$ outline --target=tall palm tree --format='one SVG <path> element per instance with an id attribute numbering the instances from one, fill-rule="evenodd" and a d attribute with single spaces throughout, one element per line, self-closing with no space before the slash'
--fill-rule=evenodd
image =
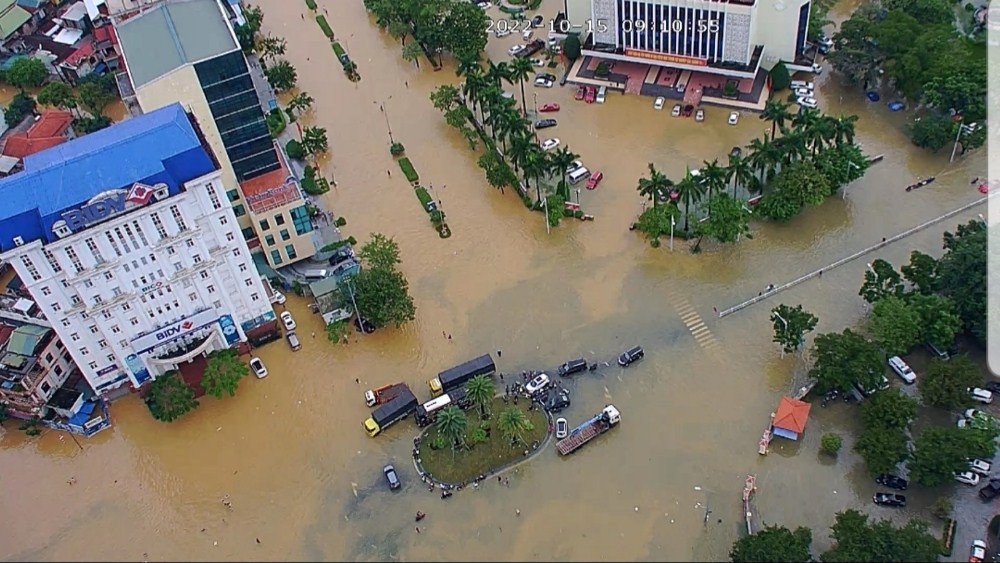
<path id="1" fill-rule="evenodd" d="M 462 87 L 462 92 L 465 96 L 467 100 L 473 104 L 473 109 L 479 106 L 480 112 L 480 116 L 482 119 L 482 97 L 489 84 L 488 80 L 480 67 L 476 66 L 468 70 Z"/>
<path id="2" fill-rule="evenodd" d="M 464 442 L 464 438 L 468 425 L 468 420 L 464 412 L 454 405 L 449 405 L 440 411 L 437 417 L 436 422 L 439 434 L 451 443 L 453 454 L 456 448 Z"/>
<path id="3" fill-rule="evenodd" d="M 524 86 L 524 82 L 533 74 L 533 66 L 530 60 L 525 57 L 515 57 L 510 64 L 508 71 L 509 73 L 508 78 L 511 82 L 515 81 L 519 82 L 522 96 L 522 109 L 525 116 L 527 115 L 526 106 L 526 100 Z"/>
<path id="4" fill-rule="evenodd" d="M 707 189 L 707 196 L 710 202 L 714 192 L 724 190 L 727 180 L 727 170 L 719 164 L 718 159 L 714 159 L 711 161 L 704 161 L 700 173 L 700 179 Z"/>
<path id="5" fill-rule="evenodd" d="M 540 180 L 541 176 L 550 170 L 549 159 L 549 155 L 536 144 L 532 143 L 531 147 L 528 151 L 525 158 L 521 165 L 525 175 L 526 184 L 530 186 L 528 181 L 529 177 L 535 180 L 536 193 L 538 202 L 542 201 L 541 187 Z"/>
<path id="6" fill-rule="evenodd" d="M 780 163 L 785 166 L 803 158 L 809 153 L 808 145 L 812 140 L 801 130 L 797 128 L 793 129 L 783 129 L 781 137 L 774 139 L 773 144 L 778 149 L 781 154 Z"/>
<path id="7" fill-rule="evenodd" d="M 495 63 L 490 59 L 487 64 L 486 74 L 494 84 L 502 90 L 502 81 L 505 80 L 509 72 L 507 63 L 503 61 L 499 63 Z"/>
<path id="8" fill-rule="evenodd" d="M 641 177 L 638 182 L 637 190 L 642 196 L 652 200 L 654 208 L 656 206 L 659 193 L 665 193 L 669 188 L 673 187 L 673 182 L 669 179 L 663 173 L 656 169 L 653 163 L 648 163 L 649 174 L 649 178 Z"/>
<path id="9" fill-rule="evenodd" d="M 570 200 L 569 193 L 569 189 L 567 180 L 568 170 L 570 166 L 580 155 L 572 152 L 566 147 L 562 147 L 549 157 L 550 173 L 559 175 L 559 193 L 563 196 L 566 201 Z"/>
<path id="10" fill-rule="evenodd" d="M 532 151 L 532 147 L 537 146 L 530 131 L 518 131 L 512 133 L 511 145 L 509 154 L 507 155 L 516 172 L 520 171 L 521 164 L 527 160 L 528 154 Z M 527 183 L 528 179 L 525 173 L 525 182 Z"/>
<path id="11" fill-rule="evenodd" d="M 517 127 L 517 123 L 520 119 L 519 113 L 504 106 L 492 113 L 493 125 L 502 147 L 504 154 L 507 150 L 507 141 L 512 130 Z"/>
<path id="12" fill-rule="evenodd" d="M 494 382 L 491 378 L 484 375 L 480 375 L 472 378 L 466 385 L 467 397 L 478 406 L 481 420 L 490 415 L 490 407 L 493 401 L 495 394 L 495 389 Z"/>
<path id="13" fill-rule="evenodd" d="M 773 175 L 776 166 L 782 157 L 781 151 L 774 144 L 769 137 L 765 134 L 762 139 L 753 139 L 748 146 L 749 150 L 747 157 L 755 171 L 757 171 L 760 184 L 762 188 Z"/>
<path id="14" fill-rule="evenodd" d="M 469 75 L 474 72 L 482 73 L 482 66 L 478 60 L 460 60 L 456 68 L 456 75 L 460 77 Z"/>
<path id="15" fill-rule="evenodd" d="M 729 164 L 726 170 L 726 180 L 732 182 L 734 200 L 736 196 L 737 187 L 741 186 L 745 188 L 750 192 L 756 191 L 754 170 L 748 159 L 738 155 L 729 155 Z"/>
<path id="16" fill-rule="evenodd" d="M 821 148 L 823 143 L 829 138 L 832 138 L 832 132 L 828 127 L 824 127 L 823 116 L 817 109 L 809 108 L 805 108 L 793 117 L 792 124 L 793 128 L 799 130 L 802 134 L 808 149 L 814 154 Z"/>
<path id="17" fill-rule="evenodd" d="M 700 179 L 691 174 L 689 169 L 683 179 L 674 186 L 674 190 L 678 192 L 679 201 L 684 204 L 685 208 L 684 215 L 684 228 L 685 232 L 689 232 L 689 210 L 692 203 L 696 204 L 702 200 L 706 192 L 706 186 Z"/>
<path id="18" fill-rule="evenodd" d="M 774 139 L 777 129 L 784 126 L 787 120 L 791 117 L 789 111 L 789 104 L 778 99 L 769 99 L 766 103 L 763 111 L 758 118 L 770 122 L 772 126 L 771 135 Z"/>
<path id="19" fill-rule="evenodd" d="M 858 119 L 857 115 L 846 116 L 842 114 L 838 117 L 834 118 L 831 124 L 831 129 L 833 133 L 833 140 L 838 145 L 846 143 L 849 144 L 854 142 L 855 134 L 855 123 Z"/>
<path id="20" fill-rule="evenodd" d="M 512 446 L 518 443 L 523 443 L 523 434 L 532 427 L 524 412 L 516 407 L 509 407 L 501 412 L 497 422 L 497 426 L 503 436 L 510 441 Z"/>

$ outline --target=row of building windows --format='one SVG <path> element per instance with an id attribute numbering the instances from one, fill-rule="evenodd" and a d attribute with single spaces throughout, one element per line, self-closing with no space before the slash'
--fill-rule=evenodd
<path id="1" fill-rule="evenodd" d="M 283 263 L 281 252 L 277 248 L 270 251 L 272 262 L 276 265 Z M 293 245 L 289 244 L 284 247 L 285 252 L 289 260 L 294 260 L 297 258 L 297 254 Z"/>

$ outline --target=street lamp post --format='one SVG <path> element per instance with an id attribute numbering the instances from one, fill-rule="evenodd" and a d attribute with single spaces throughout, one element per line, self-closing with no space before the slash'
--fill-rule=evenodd
<path id="1" fill-rule="evenodd" d="M 875 269 L 873 267 L 871 263 L 867 263 L 866 265 L 868 270 L 871 272 L 875 279 L 876 283 L 879 281 L 879 276 Z"/>
<path id="2" fill-rule="evenodd" d="M 537 93 L 537 92 L 533 93 L 534 114 L 536 117 L 538 114 Z"/>
<path id="3" fill-rule="evenodd" d="M 669 249 L 672 253 L 674 249 L 674 237 L 675 219 L 673 215 L 671 215 L 670 237 L 669 244 Z"/>
<path id="4" fill-rule="evenodd" d="M 355 314 L 356 314 L 359 320 L 359 324 L 361 324 L 360 321 L 362 319 L 362 315 L 358 307 L 356 302 L 355 297 L 353 286 L 351 282 L 349 277 L 346 281 L 347 288 L 348 287 L 352 303 L 354 307 Z M 365 334 L 363 325 L 361 333 Z"/>
<path id="5" fill-rule="evenodd" d="M 551 228 L 549 221 L 549 217 L 547 199 L 546 197 L 543 201 L 543 207 L 545 211 L 544 216 L 545 223 L 547 232 L 547 234 L 550 234 Z"/>
<path id="6" fill-rule="evenodd" d="M 580 199 L 581 191 L 580 189 L 576 189 L 576 201 L 577 205 L 580 205 Z"/>
<path id="7" fill-rule="evenodd" d="M 849 174 L 852 167 L 856 169 L 859 168 L 856 164 L 850 161 L 848 161 L 848 174 Z M 848 189 L 849 183 L 845 185 L 842 193 L 842 197 L 845 201 Z"/>
<path id="8" fill-rule="evenodd" d="M 778 320 L 782 322 L 784 327 L 785 332 L 787 333 L 789 329 L 788 323 L 777 311 L 773 311 L 773 318 Z M 783 360 L 784 352 L 784 347 L 782 344 L 781 351 L 781 357 Z"/>
<path id="9" fill-rule="evenodd" d="M 394 141 L 389 120 L 388 113 L 386 107 L 387 101 L 393 97 L 390 96 L 380 104 L 380 111 L 383 113 L 387 127 L 390 144 L 394 144 Z"/>

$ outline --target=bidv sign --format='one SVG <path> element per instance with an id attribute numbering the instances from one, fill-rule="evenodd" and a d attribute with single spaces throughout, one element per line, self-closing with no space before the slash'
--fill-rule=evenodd
<path id="1" fill-rule="evenodd" d="M 194 325 L 193 321 L 189 320 L 186 320 L 160 331 L 155 333 L 155 337 L 157 341 L 163 341 L 182 334 L 191 329 Z"/>
<path id="2" fill-rule="evenodd" d="M 124 212 L 129 204 L 133 206 L 140 206 L 148 203 L 156 190 L 166 188 L 166 184 L 159 184 L 152 186 L 136 183 L 129 189 L 116 190 L 109 192 L 105 192 L 92 199 L 86 204 L 77 209 L 64 212 L 62 218 L 70 230 L 74 232 L 81 230 Z"/>

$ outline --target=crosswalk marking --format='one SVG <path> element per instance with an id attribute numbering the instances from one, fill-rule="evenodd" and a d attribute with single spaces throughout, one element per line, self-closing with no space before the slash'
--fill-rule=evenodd
<path id="1" fill-rule="evenodd" d="M 703 349 L 710 350 L 718 349 L 720 345 L 695 308 L 683 297 L 674 293 L 669 293 L 668 299 L 695 340 Z"/>

